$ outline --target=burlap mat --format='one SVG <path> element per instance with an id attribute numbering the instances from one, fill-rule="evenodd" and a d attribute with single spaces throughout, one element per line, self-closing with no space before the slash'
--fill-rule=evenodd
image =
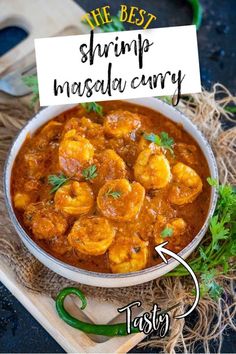
<path id="1" fill-rule="evenodd" d="M 30 254 L 20 241 L 9 220 L 4 202 L 2 185 L 3 179 L 2 174 L 7 152 L 11 144 L 12 139 L 27 120 L 34 113 L 26 100 L 10 100 L 0 96 L 0 166 L 1 170 L 0 203 L 0 223 L 1 227 L 0 238 L 0 259 L 10 266 L 14 271 L 17 281 L 31 291 L 43 293 L 53 297 L 62 287 L 70 285 L 77 285 L 88 296 L 95 298 L 100 301 L 112 302 L 118 305 L 126 304 L 137 299 L 141 300 L 145 309 L 149 309 L 155 302 L 163 309 L 181 301 L 182 307 L 177 310 L 182 311 L 193 301 L 191 277 L 175 278 L 162 278 L 137 286 L 125 288 L 113 289 L 97 288 L 74 283 L 56 274 L 44 266 Z M 220 84 L 216 84 L 211 92 L 204 91 L 200 94 L 192 95 L 190 100 L 182 99 L 178 107 L 182 111 L 198 126 L 210 143 L 216 156 L 221 182 L 226 183 L 236 184 L 236 130 L 235 123 L 231 115 L 223 109 L 228 104 L 236 104 L 236 98 L 231 95 L 229 91 Z M 177 348 L 181 347 L 182 352 L 188 353 L 194 351 L 194 347 L 198 341 L 202 341 L 205 351 L 209 352 L 209 341 L 217 338 L 219 353 L 222 340 L 222 334 L 226 327 L 236 328 L 232 320 L 236 311 L 235 307 L 236 301 L 233 285 L 235 274 L 227 274 L 218 280 L 223 286 L 227 295 L 227 301 L 220 299 L 217 303 L 207 296 L 201 299 L 196 311 L 197 323 L 191 324 L 182 320 L 172 319 L 170 337 L 162 340 L 152 337 L 148 343 L 152 346 L 156 346 L 162 348 L 164 352 L 174 353 Z M 222 119 L 232 123 L 232 128 L 224 131 L 221 123 Z"/>

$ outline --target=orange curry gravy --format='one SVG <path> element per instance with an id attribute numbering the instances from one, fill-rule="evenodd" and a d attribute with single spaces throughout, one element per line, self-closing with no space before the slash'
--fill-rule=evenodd
<path id="1" fill-rule="evenodd" d="M 206 181 L 209 171 L 205 157 L 194 139 L 179 126 L 157 112 L 144 107 L 120 101 L 102 102 L 103 115 L 87 111 L 81 105 L 58 116 L 38 130 L 35 135 L 26 139 L 15 161 L 12 174 L 11 189 L 13 203 L 18 220 L 34 241 L 50 254 L 67 263 L 89 270 L 103 272 L 131 272 L 152 266 L 160 262 L 154 248 L 159 242 L 168 241 L 168 248 L 176 252 L 182 250 L 195 236 L 201 228 L 208 212 L 210 197 L 210 188 Z M 173 152 L 147 139 L 154 134 L 160 136 L 161 132 L 168 133 L 168 137 L 174 139 Z M 52 192 L 53 187 L 48 180 L 50 175 L 70 177 L 56 192 Z"/>

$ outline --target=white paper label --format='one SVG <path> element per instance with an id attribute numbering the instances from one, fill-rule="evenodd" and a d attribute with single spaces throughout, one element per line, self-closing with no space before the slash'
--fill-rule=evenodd
<path id="1" fill-rule="evenodd" d="M 107 33 L 101 33 L 38 39 L 35 39 L 35 44 L 40 100 L 40 106 L 85 102 L 135 98 L 167 95 L 196 93 L 201 91 L 196 27 L 191 25 L 175 27 Z"/>

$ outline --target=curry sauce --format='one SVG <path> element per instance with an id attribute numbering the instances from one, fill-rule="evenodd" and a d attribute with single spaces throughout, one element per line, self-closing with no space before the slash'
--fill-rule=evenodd
<path id="1" fill-rule="evenodd" d="M 89 112 L 81 105 L 59 115 L 39 129 L 32 137 L 28 136 L 16 158 L 12 171 L 11 188 L 12 199 L 16 215 L 21 225 L 35 242 L 53 256 L 69 264 L 92 271 L 111 273 L 123 273 L 137 271 L 154 265 L 160 262 L 154 248 L 159 243 L 168 241 L 168 248 L 177 253 L 192 241 L 201 228 L 206 218 L 210 201 L 210 188 L 205 179 L 210 175 L 206 159 L 196 141 L 180 126 L 171 121 L 156 111 L 137 105 L 121 101 L 101 102 L 102 112 Z"/>

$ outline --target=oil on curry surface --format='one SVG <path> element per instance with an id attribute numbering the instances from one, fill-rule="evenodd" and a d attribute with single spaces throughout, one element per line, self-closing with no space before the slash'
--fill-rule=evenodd
<path id="1" fill-rule="evenodd" d="M 12 174 L 11 189 L 15 212 L 21 224 L 34 241 L 53 256 L 69 264 L 92 271 L 122 273 L 137 271 L 154 265 L 160 262 L 154 249 L 155 245 L 167 240 L 169 249 L 179 252 L 192 240 L 201 228 L 208 212 L 210 197 L 210 188 L 205 181 L 210 172 L 204 156 L 196 142 L 178 125 L 172 122 L 157 112 L 144 107 L 120 101 L 102 102 L 103 112 L 89 112 L 81 105 L 56 117 L 44 126 L 32 137 L 27 138 L 16 159 Z"/>

